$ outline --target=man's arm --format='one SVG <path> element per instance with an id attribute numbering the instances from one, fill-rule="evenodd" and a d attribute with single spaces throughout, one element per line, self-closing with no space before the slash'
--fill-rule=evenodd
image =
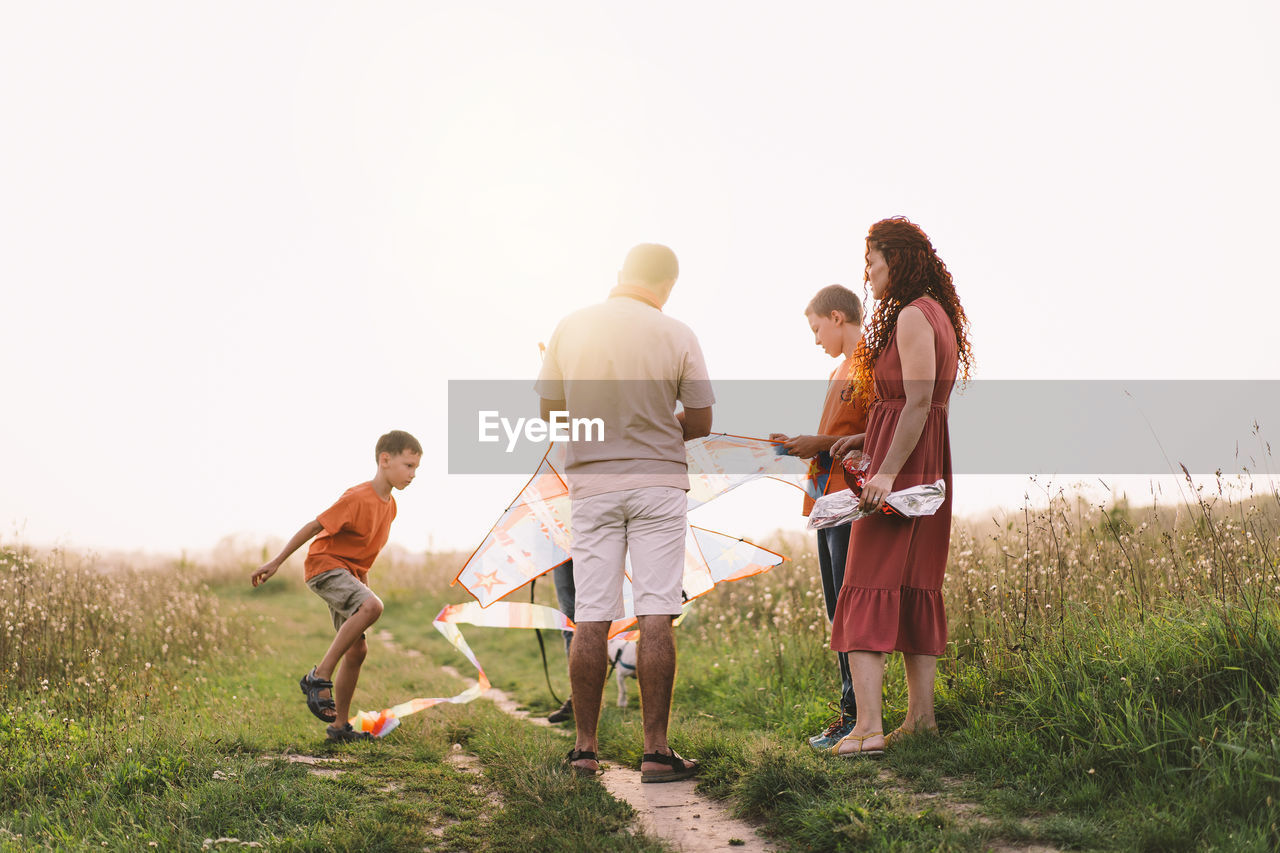
<path id="1" fill-rule="evenodd" d="M 274 575 L 282 563 L 305 543 L 325 529 L 318 520 L 313 520 L 301 528 L 289 541 L 276 557 L 256 570 L 251 576 L 251 585 L 256 587 Z"/>
<path id="2" fill-rule="evenodd" d="M 687 442 L 710 434 L 712 425 L 712 408 L 708 406 L 703 408 L 685 408 L 676 414 L 677 419 L 681 426 L 683 434 L 683 440 Z"/>

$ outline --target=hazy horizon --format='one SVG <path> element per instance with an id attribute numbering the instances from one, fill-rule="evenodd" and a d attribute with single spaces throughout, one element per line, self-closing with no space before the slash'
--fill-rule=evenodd
<path id="1" fill-rule="evenodd" d="M 1280 120 L 1271 105 L 1280 100 L 1279 6 L 1239 1 L 1214 6 L 1125 2 L 1057 8 L 1019 3 L 736 5 L 484 4 L 124 3 L 63 10 L 38 3 L 9 8 L 0 38 L 1 104 L 9 131 L 0 141 L 0 265 L 7 330 L 0 340 L 8 412 L 0 422 L 0 538 L 85 548 L 207 549 L 229 532 L 285 538 L 372 472 L 372 442 L 390 428 L 412 431 L 429 450 L 416 483 L 403 494 L 391 541 L 414 549 L 477 544 L 526 479 L 448 474 L 445 399 L 449 380 L 529 378 L 531 415 L 539 348 L 565 313 L 605 297 L 627 248 L 649 240 L 673 247 L 682 271 L 666 310 L 698 333 L 712 379 L 823 379 L 832 369 L 801 314 L 812 294 L 835 281 L 862 292 L 863 238 L 872 221 L 904 213 L 924 228 L 951 271 L 971 322 L 977 379 L 1277 379 L 1272 330 L 1280 301 L 1269 255 L 1280 227 Z M 783 484 L 756 484 L 700 510 L 694 522 L 738 536 L 799 523 L 799 499 Z M 959 481 L 958 511 L 1019 502 L 1023 484 Z M 813 431 L 818 409 L 776 412 L 778 432 Z M 1233 471 L 1232 436 L 1222 435 L 1216 466 Z M 1109 425 L 1079 412 L 1082 435 Z"/>

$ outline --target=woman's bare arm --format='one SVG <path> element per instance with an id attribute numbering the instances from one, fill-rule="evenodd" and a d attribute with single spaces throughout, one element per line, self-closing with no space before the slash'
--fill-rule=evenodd
<path id="1" fill-rule="evenodd" d="M 921 309 L 909 306 L 900 312 L 897 322 L 897 345 L 902 366 L 906 402 L 896 425 L 888 452 L 883 462 L 863 488 L 861 505 L 865 509 L 878 509 L 892 490 L 894 481 L 919 442 L 931 404 L 936 377 L 935 347 L 933 330 Z"/>

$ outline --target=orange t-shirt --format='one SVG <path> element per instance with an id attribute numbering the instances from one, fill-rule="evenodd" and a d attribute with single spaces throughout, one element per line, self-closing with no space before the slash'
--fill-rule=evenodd
<path id="1" fill-rule="evenodd" d="M 393 497 L 383 500 L 375 491 L 370 481 L 348 489 L 332 506 L 317 517 L 324 530 L 313 540 L 304 564 L 304 578 L 308 580 L 331 569 L 342 568 L 353 573 L 362 583 L 366 583 L 369 569 L 389 537 L 390 524 L 396 515 L 396 503 Z"/>
<path id="2" fill-rule="evenodd" d="M 855 392 L 852 359 L 847 358 L 832 372 L 817 433 L 821 435 L 844 436 L 865 432 L 869 413 Z M 809 475 L 811 479 L 821 482 L 822 476 L 827 478 L 821 493 L 825 495 L 848 488 L 843 466 L 833 465 L 829 453 L 825 452 L 812 460 Z M 805 492 L 802 514 L 808 517 L 815 499 Z"/>

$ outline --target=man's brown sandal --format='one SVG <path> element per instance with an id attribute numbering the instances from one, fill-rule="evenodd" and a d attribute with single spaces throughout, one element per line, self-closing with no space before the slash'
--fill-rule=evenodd
<path id="1" fill-rule="evenodd" d="M 696 775 L 700 769 L 699 761 L 688 759 L 684 759 L 673 750 L 670 754 L 656 753 L 645 753 L 642 758 L 642 764 L 648 762 L 665 764 L 672 769 L 660 771 L 642 771 L 641 783 L 658 783 L 678 781 L 690 778 Z"/>
<path id="2" fill-rule="evenodd" d="M 592 778 L 603 774 L 603 770 L 599 765 L 599 761 L 594 751 L 575 749 L 570 750 L 566 758 L 566 763 L 574 773 L 583 778 Z M 597 767 L 593 769 L 579 766 L 573 762 L 586 760 L 596 761 Z"/>

